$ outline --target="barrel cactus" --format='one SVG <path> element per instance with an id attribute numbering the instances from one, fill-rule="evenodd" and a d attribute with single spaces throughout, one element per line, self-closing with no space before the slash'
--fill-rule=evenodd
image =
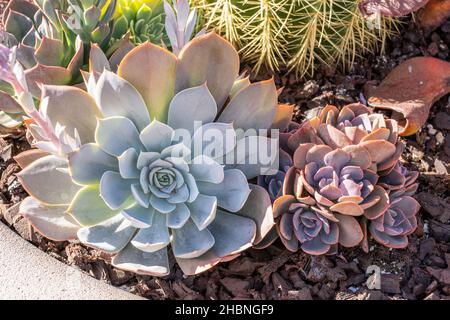
<path id="1" fill-rule="evenodd" d="M 238 77 L 239 61 L 238 52 L 227 42 L 213 32 L 196 38 L 183 47 L 177 56 L 167 50 L 147 42 L 130 51 L 119 64 L 117 73 L 108 70 L 107 60 L 100 50 L 91 55 L 91 74 L 84 74 L 87 92 L 75 87 L 48 85 L 43 86 L 39 112 L 33 111 L 29 93 L 18 82 L 11 81 L 20 88 L 19 100 L 30 115 L 37 153 L 19 155 L 16 159 L 24 169 L 19 174 L 20 181 L 30 195 L 21 204 L 20 211 L 36 229 L 49 238 L 57 240 L 78 239 L 85 244 L 113 255 L 112 265 L 138 273 L 161 276 L 169 274 L 168 246 L 185 274 L 196 274 L 235 257 L 245 249 L 261 241 L 274 224 L 270 197 L 264 188 L 246 182 L 262 173 L 270 171 L 278 158 L 276 138 L 269 138 L 258 133 L 290 121 L 291 114 L 277 105 L 277 92 L 273 79 L 255 83 L 243 82 Z M 248 161 L 264 146 L 270 149 L 270 164 Z"/>
<path id="2" fill-rule="evenodd" d="M 191 0 L 201 10 L 207 28 L 214 30 L 227 38 L 238 48 L 244 61 L 254 64 L 257 72 L 263 66 L 272 71 L 277 71 L 286 68 L 299 76 L 311 75 L 318 64 L 324 64 L 333 65 L 340 62 L 344 67 L 350 67 L 356 56 L 365 51 L 373 51 L 378 47 L 382 47 L 386 38 L 396 30 L 394 19 L 386 17 L 381 18 L 378 26 L 372 29 L 360 12 L 358 6 L 359 0 L 223 0 Z"/>
<path id="3" fill-rule="evenodd" d="M 367 241 L 368 231 L 376 241 L 386 246 L 394 248 L 404 248 L 408 243 L 406 236 L 413 232 L 417 226 L 416 215 L 420 206 L 411 196 L 417 188 L 417 172 L 409 171 L 400 163 L 400 158 L 405 146 L 398 140 L 398 127 L 395 120 L 387 119 L 361 104 L 351 104 L 339 109 L 333 106 L 326 106 L 319 115 L 306 121 L 301 126 L 283 134 L 281 146 L 292 156 L 293 166 L 288 169 L 284 177 L 282 192 L 274 201 L 273 208 L 277 234 L 272 231 L 264 242 L 266 246 L 274 241 L 277 235 L 289 250 L 296 251 L 300 247 L 306 252 L 312 254 L 335 253 L 339 245 L 349 248 L 360 244 L 364 250 L 368 249 Z M 260 177 L 259 180 L 270 180 L 270 177 Z M 272 187 L 265 185 L 270 192 Z"/>

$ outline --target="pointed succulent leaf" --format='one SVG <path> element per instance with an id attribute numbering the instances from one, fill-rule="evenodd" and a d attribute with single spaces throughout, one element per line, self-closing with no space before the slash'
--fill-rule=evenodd
<path id="1" fill-rule="evenodd" d="M 194 131 L 194 126 L 196 121 L 202 124 L 213 122 L 217 113 L 217 106 L 213 97 L 205 84 L 200 86 L 186 89 L 176 94 L 170 103 L 168 117 L 168 125 L 174 129 L 180 129 L 180 128 L 189 130 L 192 134 Z"/>
<path id="2" fill-rule="evenodd" d="M 239 69 L 239 57 L 232 45 L 214 33 L 209 34 L 198 37 L 189 42 L 182 50 L 179 55 L 179 61 L 177 67 L 177 75 L 176 92 L 206 83 L 210 92 L 216 101 L 219 112 L 220 111 L 229 95 L 234 82 L 238 75 Z"/>
<path id="3" fill-rule="evenodd" d="M 77 239 L 77 232 L 80 227 L 76 221 L 66 212 L 68 206 L 48 206 L 43 204 L 34 198 L 32 197 L 27 197 L 20 203 L 19 213 L 29 220 L 33 227 L 46 237 L 55 241 L 62 241 Z"/>
<path id="4" fill-rule="evenodd" d="M 243 207 L 250 193 L 250 191 L 246 177 L 242 172 L 236 169 L 232 169 L 224 171 L 224 178 L 222 182 L 218 184 L 216 184 L 205 182 L 197 182 L 198 188 L 201 194 L 217 197 L 218 202 L 218 206 L 232 212 L 237 212 Z"/>
<path id="5" fill-rule="evenodd" d="M 112 262 L 113 266 L 124 270 L 142 274 L 146 274 L 154 276 L 164 276 L 169 274 L 170 270 L 168 257 L 166 248 L 161 249 L 153 252 L 145 252 L 136 248 L 132 244 L 128 244 L 128 246 L 113 258 Z"/>
<path id="6" fill-rule="evenodd" d="M 195 258 L 200 256 L 210 249 L 214 245 L 215 239 L 211 234 L 208 229 L 199 230 L 195 224 L 190 219 L 179 229 L 174 229 L 173 234 L 172 249 L 175 257 L 187 259 Z"/>
<path id="7" fill-rule="evenodd" d="M 126 247 L 136 230 L 124 217 L 119 214 L 101 223 L 91 227 L 84 227 L 78 230 L 78 238 L 82 243 L 87 245 L 109 253 L 117 253 Z"/>
<path id="8" fill-rule="evenodd" d="M 74 152 L 69 155 L 69 166 L 72 178 L 75 182 L 83 185 L 98 184 L 104 172 L 109 171 L 116 171 L 119 169 L 117 159 L 103 151 L 98 145 L 91 143 L 80 146 L 80 149 Z"/>
<path id="9" fill-rule="evenodd" d="M 81 225 L 87 227 L 94 226 L 105 221 L 119 213 L 110 209 L 105 203 L 100 196 L 100 191 L 98 185 L 83 187 L 74 197 L 67 211 L 71 214 L 74 219 Z"/>
<path id="10" fill-rule="evenodd" d="M 177 60 L 175 56 L 166 50 L 149 43 L 145 43 L 129 52 L 121 62 L 118 69 L 118 74 L 133 85 L 142 96 L 147 106 L 151 118 L 164 122 L 167 120 L 169 104 L 173 97 L 175 85 L 175 76 Z"/>
<path id="11" fill-rule="evenodd" d="M 138 249 L 147 252 L 155 252 L 164 248 L 168 245 L 170 241 L 170 237 L 168 229 L 166 225 L 166 219 L 165 215 L 158 212 L 154 213 L 152 225 L 148 228 L 140 229 L 134 238 L 132 239 L 131 244 Z"/>
<path id="12" fill-rule="evenodd" d="M 275 85 L 273 79 L 259 82 L 250 85 L 238 92 L 234 98 L 230 102 L 219 117 L 219 122 L 233 123 L 235 127 L 245 130 L 252 129 L 269 129 L 274 121 L 277 110 L 277 94 Z"/>
<path id="13" fill-rule="evenodd" d="M 81 187 L 75 185 L 67 171 L 60 169 L 67 169 L 67 160 L 51 155 L 50 155 L 37 160 L 28 166 L 18 174 L 19 179 L 22 185 L 27 192 L 34 197 L 45 204 L 56 205 L 69 204 L 73 197 Z"/>
<path id="14" fill-rule="evenodd" d="M 96 100 L 102 112 L 105 117 L 116 116 L 122 116 L 131 120 L 135 125 L 139 131 L 146 127 L 150 122 L 150 116 L 144 101 L 142 97 L 136 89 L 127 81 L 121 78 L 114 73 L 104 70 L 98 81 L 96 89 Z"/>
<path id="15" fill-rule="evenodd" d="M 143 150 L 144 148 L 139 138 L 139 133 L 136 127 L 131 120 L 122 116 L 116 116 L 98 120 L 98 123 L 95 134 L 95 140 L 102 150 L 114 156 L 120 156 L 123 152 L 132 147 L 136 150 Z M 117 132 L 121 132 L 118 136 Z"/>
<path id="16" fill-rule="evenodd" d="M 58 123 L 63 126 L 68 134 L 73 135 L 76 129 L 82 144 L 94 142 L 94 137 L 97 120 L 101 115 L 93 98 L 83 90 L 75 87 L 47 85 L 43 87 L 43 93 L 42 97 L 48 97 L 47 115 L 54 127 Z"/>

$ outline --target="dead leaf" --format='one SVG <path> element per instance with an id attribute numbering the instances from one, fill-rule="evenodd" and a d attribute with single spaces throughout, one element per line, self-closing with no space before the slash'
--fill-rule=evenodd
<path id="1" fill-rule="evenodd" d="M 415 11 L 426 5 L 429 0 L 364 0 L 359 4 L 359 8 L 364 17 L 368 18 L 375 15 L 389 16 L 398 17 L 406 15 Z"/>
<path id="2" fill-rule="evenodd" d="M 450 1 L 446 0 L 430 0 L 427 4 L 423 9 L 418 12 L 418 18 L 420 26 L 430 32 L 440 26 L 450 15 Z"/>
<path id="3" fill-rule="evenodd" d="M 418 57 L 407 60 L 398 66 L 384 79 L 380 85 L 368 93 L 368 104 L 376 108 L 392 110 L 392 118 L 398 121 L 399 125 L 399 135 L 404 136 L 411 135 L 418 131 L 428 118 L 431 106 L 438 100 L 445 95 L 450 92 L 450 63 L 445 61 L 430 57 Z"/>

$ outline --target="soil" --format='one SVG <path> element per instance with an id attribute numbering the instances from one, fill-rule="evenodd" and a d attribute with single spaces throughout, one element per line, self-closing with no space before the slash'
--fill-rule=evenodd
<path id="1" fill-rule="evenodd" d="M 404 250 L 387 249 L 372 240 L 368 254 L 359 249 L 343 250 L 337 256 L 325 257 L 315 257 L 301 253 L 288 253 L 279 242 L 262 251 L 250 249 L 231 262 L 222 264 L 198 276 L 184 276 L 171 257 L 172 269 L 171 275 L 163 278 L 136 275 L 112 267 L 108 264 L 109 258 L 98 251 L 84 246 L 77 242 L 55 242 L 47 240 L 34 231 L 27 221 L 17 214 L 17 205 L 26 195 L 15 175 L 19 170 L 12 157 L 22 151 L 29 148 L 24 132 L 19 130 L 2 133 L 0 139 L 0 219 L 30 242 L 56 259 L 77 267 L 96 278 L 133 293 L 151 299 L 316 299 L 358 300 L 401 299 L 450 300 L 450 174 L 450 96 L 446 96 L 432 106 L 428 121 L 419 133 L 404 139 L 408 147 L 402 158 L 407 167 L 420 171 L 420 186 L 416 196 L 422 207 L 418 217 L 420 226 L 410 237 L 410 245 Z M 280 101 L 297 104 L 295 118 L 299 122 L 310 112 L 329 103 L 339 106 L 362 100 L 365 86 L 378 83 L 397 65 L 408 58 L 416 56 L 433 56 L 450 61 L 450 19 L 430 35 L 424 35 L 410 18 L 405 18 L 400 35 L 390 40 L 387 45 L 385 54 L 367 55 L 355 61 L 353 70 L 347 73 L 327 67 L 321 68 L 310 81 L 298 81 L 292 76 L 275 75 L 276 85 L 285 87 Z M 381 271 L 381 289 L 374 288 L 371 283 L 377 275 L 365 274 L 369 266 L 379 267 Z M 268 78 L 264 75 L 256 78 Z"/>

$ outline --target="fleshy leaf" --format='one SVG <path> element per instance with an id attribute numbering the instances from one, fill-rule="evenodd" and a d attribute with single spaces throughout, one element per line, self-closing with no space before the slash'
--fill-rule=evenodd
<path id="1" fill-rule="evenodd" d="M 71 216 L 66 213 L 67 206 L 46 206 L 35 199 L 31 197 L 26 197 L 20 205 L 19 213 L 29 220 L 30 222 L 37 231 L 46 237 L 54 241 L 62 241 L 77 239 L 77 232 L 80 227 L 76 221 Z"/>
<path id="2" fill-rule="evenodd" d="M 179 59 L 177 67 L 176 88 L 176 92 L 206 83 L 210 92 L 216 101 L 219 112 L 228 97 L 235 80 L 238 76 L 239 68 L 239 57 L 233 46 L 228 42 L 214 33 L 209 34 L 198 37 L 189 42 L 182 50 L 179 55 Z"/>
<path id="3" fill-rule="evenodd" d="M 225 170 L 224 175 L 224 179 L 220 184 L 216 184 L 205 182 L 197 182 L 198 188 L 201 194 L 203 194 L 217 197 L 218 202 L 218 206 L 232 212 L 237 212 L 243 207 L 250 193 L 250 190 L 245 175 L 241 171 L 234 169 Z"/>
<path id="4" fill-rule="evenodd" d="M 261 242 L 270 231 L 274 225 L 274 216 L 272 211 L 272 207 L 271 200 L 267 191 L 263 188 L 257 185 L 253 184 L 249 184 L 251 191 L 249 196 L 243 208 L 237 213 L 238 215 L 252 219 L 256 225 L 256 235 L 254 241 L 255 245 Z"/>
<path id="5" fill-rule="evenodd" d="M 172 99 L 174 94 L 177 60 L 173 54 L 166 50 L 147 42 L 130 51 L 123 59 L 118 68 L 118 74 L 133 85 L 141 95 L 147 106 L 151 119 L 156 119 L 165 123 L 167 120 L 169 104 Z"/>
<path id="6" fill-rule="evenodd" d="M 144 150 L 143 146 L 139 138 L 139 133 L 132 121 L 124 117 L 111 117 L 99 120 L 95 134 L 95 140 L 100 147 L 106 152 L 114 156 L 120 156 L 123 152 L 132 147 L 136 150 Z"/>
<path id="7" fill-rule="evenodd" d="M 200 256 L 210 249 L 215 243 L 214 238 L 208 229 L 199 230 L 195 224 L 192 220 L 188 220 L 180 229 L 173 229 L 172 232 L 173 236 L 172 245 L 172 249 L 175 257 L 187 259 L 195 258 Z"/>
<path id="8" fill-rule="evenodd" d="M 67 160 L 51 155 L 38 159 L 28 166 L 18 174 L 19 179 L 22 185 L 27 192 L 34 197 L 45 204 L 56 205 L 69 204 L 74 196 L 80 188 L 79 186 L 75 185 L 67 171 Z"/>
<path id="9" fill-rule="evenodd" d="M 177 93 L 172 100 L 169 107 L 168 120 L 168 125 L 175 130 L 180 128 L 189 130 L 191 134 L 194 132 L 195 121 L 199 121 L 202 125 L 208 123 L 213 122 L 217 113 L 217 106 L 213 97 L 205 84 L 200 86 L 186 89 Z"/>
<path id="10" fill-rule="evenodd" d="M 133 272 L 140 274 L 145 274 L 155 276 L 163 276 L 168 275 L 170 271 L 168 257 L 166 247 L 156 252 L 145 252 L 138 249 L 131 244 L 129 244 L 125 249 L 119 252 L 112 260 L 112 265 L 120 269 Z"/>
<path id="11" fill-rule="evenodd" d="M 246 130 L 252 129 L 256 130 L 261 129 L 269 129 L 274 121 L 277 110 L 277 94 L 275 84 L 273 79 L 254 83 L 243 89 L 231 100 L 219 117 L 218 121 L 226 123 L 233 123 L 234 128 Z"/>
<path id="12" fill-rule="evenodd" d="M 122 215 L 117 215 L 101 223 L 91 227 L 83 227 L 78 232 L 78 237 L 81 242 L 87 245 L 109 253 L 117 253 L 126 247 L 136 230 Z"/>
<path id="13" fill-rule="evenodd" d="M 97 118 L 101 118 L 101 114 L 93 98 L 84 91 L 76 87 L 64 86 L 55 86 L 49 85 L 43 87 L 43 93 L 42 97 L 48 97 L 47 115 L 54 127 L 58 123 L 63 126 L 68 134 L 73 135 L 75 129 L 78 133 L 82 144 L 92 142 L 94 142 L 95 129 L 97 124 Z"/>
<path id="14" fill-rule="evenodd" d="M 105 221 L 119 213 L 117 211 L 113 211 L 108 207 L 100 196 L 99 185 L 94 186 L 89 186 L 85 187 L 78 192 L 73 199 L 68 209 L 68 213 L 72 215 L 77 222 L 83 226 L 93 226 Z"/>
<path id="15" fill-rule="evenodd" d="M 101 75 L 97 83 L 95 97 L 100 109 L 105 117 L 122 116 L 131 120 L 137 128 L 140 131 L 150 123 L 150 117 L 145 103 L 142 97 L 136 89 L 127 81 L 121 78 L 114 73 L 105 70 Z"/>
<path id="16" fill-rule="evenodd" d="M 132 239 L 131 244 L 138 249 L 147 252 L 154 252 L 160 250 L 164 248 L 168 245 L 170 241 L 170 237 L 168 229 L 166 225 L 166 219 L 165 215 L 157 212 L 154 213 L 152 225 L 148 228 L 140 229 L 134 238 Z"/>
<path id="17" fill-rule="evenodd" d="M 100 183 L 100 180 L 104 172 L 109 171 L 118 171 L 118 163 L 116 158 L 106 153 L 97 145 L 93 143 L 89 143 L 82 146 L 76 151 L 70 154 L 69 155 L 69 166 L 71 175 L 74 182 L 84 185 L 96 184 Z"/>
<path id="18" fill-rule="evenodd" d="M 362 241 L 364 236 L 360 226 L 357 220 L 353 217 L 346 215 L 334 214 L 339 221 L 338 225 L 339 229 L 339 242 L 342 246 L 347 247 L 353 247 L 357 245 Z"/>

